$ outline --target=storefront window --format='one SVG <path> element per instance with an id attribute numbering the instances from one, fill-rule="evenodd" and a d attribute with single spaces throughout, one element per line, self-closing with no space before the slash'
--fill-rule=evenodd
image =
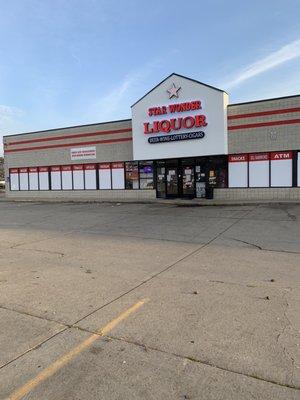
<path id="1" fill-rule="evenodd" d="M 125 165 L 126 186 L 126 189 L 139 189 L 139 185 L 138 166 L 138 162 L 126 162 Z"/>
<path id="2" fill-rule="evenodd" d="M 139 164 L 139 169 L 140 185 L 140 189 L 153 189 L 154 187 L 154 178 L 153 165 L 153 161 L 140 161 Z"/>
<path id="3" fill-rule="evenodd" d="M 208 164 L 208 185 L 212 187 L 221 188 L 226 188 L 227 186 L 227 173 L 228 169 L 227 164 L 227 158 L 223 156 L 219 156 L 217 157 L 209 157 Z"/>

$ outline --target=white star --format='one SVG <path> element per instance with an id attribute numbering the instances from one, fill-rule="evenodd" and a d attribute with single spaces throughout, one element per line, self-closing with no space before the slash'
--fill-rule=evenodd
<path id="1" fill-rule="evenodd" d="M 173 98 L 171 97 L 175 97 L 178 98 L 179 97 L 178 92 L 181 88 L 182 87 L 176 87 L 174 83 L 173 83 L 170 89 L 166 91 L 169 93 L 169 99 Z"/>

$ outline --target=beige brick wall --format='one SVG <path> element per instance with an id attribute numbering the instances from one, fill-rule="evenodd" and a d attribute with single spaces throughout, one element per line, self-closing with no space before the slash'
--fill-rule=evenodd
<path id="1" fill-rule="evenodd" d="M 229 154 L 239 153 L 272 151 L 285 150 L 296 150 L 300 149 L 300 122 L 292 124 L 289 124 L 232 130 L 228 129 L 228 136 Z M 300 108 L 300 95 L 285 98 L 233 105 L 228 105 L 228 116 L 277 110 L 296 108 Z M 300 119 L 300 112 L 290 112 L 288 113 L 274 114 L 270 115 L 253 117 L 248 117 L 228 120 L 228 127 L 247 124 L 287 120 Z"/>
<path id="2" fill-rule="evenodd" d="M 289 200 L 293 201 L 298 200 L 300 201 L 300 187 L 295 188 L 252 188 L 244 189 L 240 188 L 220 189 L 214 189 L 214 199 L 217 200 L 254 200 Z"/>
<path id="3" fill-rule="evenodd" d="M 70 191 L 64 190 L 66 191 L 27 191 L 11 192 L 7 191 L 6 197 L 12 199 L 19 199 L 42 200 L 52 199 L 57 200 L 82 201 L 95 200 L 110 200 L 114 201 L 123 200 L 150 200 L 156 198 L 156 190 L 98 190 Z"/>
<path id="4" fill-rule="evenodd" d="M 16 167 L 44 166 L 74 164 L 85 162 L 128 161 L 133 159 L 132 141 L 119 142 L 108 144 L 86 144 L 86 142 L 123 138 L 132 138 L 131 125 L 131 120 L 118 121 L 81 126 L 30 133 L 25 135 L 8 136 L 4 138 L 4 144 L 6 149 L 13 149 L 71 143 L 73 146 L 56 148 L 5 153 L 5 157 L 6 177 L 8 172 L 8 168 Z M 97 158 L 93 160 L 71 161 L 70 153 L 70 149 L 74 147 L 88 147 L 95 146 L 96 148 Z M 92 133 L 104 131 L 112 131 L 121 129 L 128 129 L 128 132 L 107 135 L 82 137 L 78 138 L 67 138 L 67 136 L 85 133 Z M 62 136 L 61 140 L 26 143 L 18 145 L 12 145 L 11 142 L 25 141 L 35 139 L 43 139 Z"/>

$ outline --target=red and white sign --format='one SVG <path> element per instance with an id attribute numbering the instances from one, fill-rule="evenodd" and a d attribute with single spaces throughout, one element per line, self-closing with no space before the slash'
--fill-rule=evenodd
<path id="1" fill-rule="evenodd" d="M 25 190 L 26 192 L 29 188 L 29 187 L 28 168 L 20 168 L 19 171 L 19 178 L 20 190 Z"/>
<path id="2" fill-rule="evenodd" d="M 229 155 L 229 162 L 236 162 L 238 163 L 243 162 L 247 162 L 248 160 L 248 154 L 240 154 L 238 155 Z"/>
<path id="3" fill-rule="evenodd" d="M 292 166 L 293 152 L 289 151 L 285 151 L 281 152 L 271 152 L 271 187 L 292 187 Z"/>
<path id="4" fill-rule="evenodd" d="M 85 147 L 73 148 L 70 150 L 71 160 L 73 161 L 77 160 L 96 159 L 96 147 L 94 146 L 90 147 Z"/>
<path id="5" fill-rule="evenodd" d="M 249 155 L 249 187 L 269 187 L 270 183 L 270 165 L 269 160 L 270 158 L 269 153 L 253 153 Z"/>
<path id="6" fill-rule="evenodd" d="M 36 167 L 29 167 L 29 190 L 37 190 L 39 189 L 38 172 L 38 168 Z"/>
<path id="7" fill-rule="evenodd" d="M 10 174 L 10 190 L 13 191 L 18 191 L 19 189 L 19 173 L 18 168 L 12 168 L 9 170 Z"/>
<path id="8" fill-rule="evenodd" d="M 96 189 L 97 189 L 97 180 L 96 164 L 85 164 L 84 167 L 84 173 L 85 185 L 85 189 L 89 190 Z"/>
<path id="9" fill-rule="evenodd" d="M 251 153 L 253 154 L 249 154 L 249 160 L 250 162 L 254 162 L 257 161 L 257 162 L 262 161 L 268 161 L 270 158 L 269 153 Z"/>
<path id="10" fill-rule="evenodd" d="M 229 187 L 247 187 L 248 185 L 248 154 L 238 154 L 236 155 L 229 155 L 228 173 Z"/>
<path id="11" fill-rule="evenodd" d="M 42 190 L 49 190 L 49 167 L 40 167 L 38 168 L 39 172 L 39 189 Z"/>
<path id="12" fill-rule="evenodd" d="M 63 190 L 72 190 L 73 188 L 72 170 L 72 166 L 70 165 L 65 165 L 61 167 L 62 187 Z"/>
<path id="13" fill-rule="evenodd" d="M 292 151 L 288 151 L 284 152 L 272 152 L 271 155 L 271 160 L 289 160 L 293 158 L 293 154 Z"/>
<path id="14" fill-rule="evenodd" d="M 111 189 L 111 168 L 110 163 L 101 163 L 103 164 L 99 164 L 99 188 L 102 189 Z"/>
<path id="15" fill-rule="evenodd" d="M 172 74 L 132 106 L 132 119 L 133 151 L 134 159 L 158 159 L 227 154 L 227 111 L 228 98 L 227 94 L 220 90 L 204 85 L 199 82 L 174 74 Z"/>
<path id="16" fill-rule="evenodd" d="M 115 162 L 113 163 L 112 164 L 112 188 L 115 189 L 124 189 L 125 187 L 124 167 L 124 163 L 122 162 Z"/>
<path id="17" fill-rule="evenodd" d="M 76 164 L 72 166 L 73 174 L 73 189 L 76 190 L 83 190 L 84 188 L 84 178 L 83 165 Z"/>
<path id="18" fill-rule="evenodd" d="M 52 166 L 50 167 L 51 175 L 51 189 L 54 190 L 60 190 L 62 189 L 61 176 L 61 167 L 59 166 Z"/>

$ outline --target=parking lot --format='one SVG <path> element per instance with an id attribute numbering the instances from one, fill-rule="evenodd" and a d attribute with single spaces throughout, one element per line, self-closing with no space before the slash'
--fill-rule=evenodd
<path id="1" fill-rule="evenodd" d="M 203 400 L 300 399 L 300 300 L 299 289 L 300 267 L 300 205 L 263 205 L 200 207 L 154 204 L 125 204 L 23 203 L 2 201 L 0 207 L 0 399 L 60 400 L 199 399 Z"/>

